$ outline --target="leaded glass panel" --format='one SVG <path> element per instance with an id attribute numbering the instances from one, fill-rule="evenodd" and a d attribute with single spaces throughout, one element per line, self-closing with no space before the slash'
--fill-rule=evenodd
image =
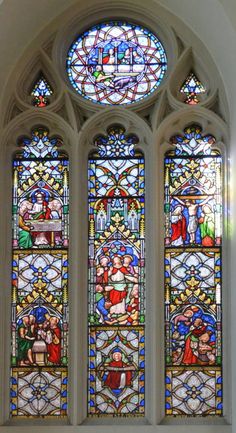
<path id="1" fill-rule="evenodd" d="M 199 98 L 199 95 L 206 93 L 206 89 L 205 88 L 201 82 L 193 72 L 191 72 L 186 79 L 180 89 L 180 92 L 186 95 L 185 103 L 191 105 L 195 105 L 201 102 Z"/>
<path id="2" fill-rule="evenodd" d="M 89 29 L 77 38 L 70 48 L 67 59 L 67 71 L 70 82 L 76 91 L 85 98 L 95 103 L 112 105 L 129 104 L 139 101 L 152 93 L 159 86 L 163 79 L 167 68 L 167 57 L 163 46 L 156 36 L 149 30 L 139 25 L 121 21 L 112 21 L 114 22 L 102 23 Z"/>
<path id="3" fill-rule="evenodd" d="M 124 129 L 120 127 L 115 127 L 108 130 L 108 137 L 100 137 L 95 140 L 98 150 L 92 154 L 89 160 L 88 178 L 89 182 L 89 335 L 89 401 L 88 412 L 90 416 L 131 416 L 144 414 L 144 334 L 145 312 L 145 280 L 144 219 L 145 212 L 144 193 L 144 159 L 142 154 L 133 148 L 138 138 L 126 137 Z"/>
<path id="4" fill-rule="evenodd" d="M 221 286 L 222 282 L 221 269 L 222 210 L 222 159 L 219 152 L 214 149 L 215 137 L 208 135 L 203 137 L 199 126 L 194 125 L 185 129 L 183 136 L 174 136 L 171 141 L 175 148 L 166 154 L 164 166 L 165 172 L 165 287 L 166 387 L 166 414 L 195 416 L 206 415 L 222 415 L 222 328 Z"/>
<path id="5" fill-rule="evenodd" d="M 52 89 L 47 81 L 44 77 L 45 76 L 40 76 L 40 77 L 35 83 L 31 92 L 32 97 L 33 95 L 32 103 L 34 106 L 39 107 L 46 107 L 50 102 L 50 97 L 53 93 Z"/>
<path id="6" fill-rule="evenodd" d="M 11 376 L 11 416 L 16 417 L 34 417 L 67 416 L 67 373 L 68 351 L 68 207 L 68 158 L 63 152 L 57 150 L 57 146 L 61 144 L 58 138 L 49 138 L 47 129 L 42 128 L 32 131 L 32 137 L 20 140 L 21 151 L 17 153 L 13 163 L 13 250 L 12 273 L 12 341 Z"/>

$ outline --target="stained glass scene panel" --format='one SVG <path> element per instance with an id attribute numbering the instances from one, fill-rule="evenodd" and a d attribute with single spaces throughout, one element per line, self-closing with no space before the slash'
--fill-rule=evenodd
<path id="1" fill-rule="evenodd" d="M 211 251 L 197 252 L 191 248 L 183 252 L 178 249 L 166 250 L 166 265 L 165 269 L 166 289 L 166 315 L 169 319 L 166 328 L 166 365 L 178 365 L 182 364 L 187 365 L 197 364 L 202 365 L 221 365 L 221 316 L 220 312 L 221 298 L 221 278 L 220 253 Z M 189 351 L 189 347 L 194 345 L 190 342 L 195 340 L 199 337 L 198 350 L 196 353 Z"/>
<path id="2" fill-rule="evenodd" d="M 90 341 L 89 345 L 90 349 L 89 394 L 89 415 L 111 415 L 115 416 L 130 415 L 143 415 L 144 409 L 143 387 L 144 383 L 144 371 L 140 372 L 140 362 L 137 357 L 141 356 L 142 362 L 142 369 L 144 369 L 144 330 L 143 326 L 145 321 L 145 276 L 144 225 L 144 160 L 142 154 L 133 150 L 134 141 L 124 140 L 124 131 L 120 126 L 108 130 L 108 141 L 103 136 L 96 140 L 98 150 L 89 160 L 89 279 L 89 307 Z M 110 340 L 106 350 L 101 345 L 101 339 L 98 334 Z M 129 343 L 134 337 L 136 355 L 130 352 Z M 94 373 L 99 365 L 100 372 L 98 378 Z M 106 150 L 106 142 L 108 154 L 107 158 L 101 158 Z M 119 143 L 119 155 L 117 156 L 117 143 Z M 142 330 L 142 338 L 138 336 Z M 114 375 L 114 383 L 111 382 Z"/>
<path id="3" fill-rule="evenodd" d="M 52 252 L 45 254 L 43 250 L 37 250 L 37 254 L 31 253 L 18 253 L 14 252 L 13 259 L 13 274 L 12 278 L 13 296 L 13 312 L 16 322 L 16 328 L 13 332 L 12 339 L 12 365 L 25 365 L 25 361 L 24 334 L 27 330 L 28 322 L 32 325 L 32 329 L 37 330 L 37 337 L 41 336 L 48 344 L 44 347 L 45 351 L 45 356 L 39 361 L 40 365 L 56 365 L 67 364 L 67 338 L 68 318 L 66 313 L 67 305 L 67 273 L 68 269 L 67 256 L 66 252 Z M 50 346 L 50 336 L 47 328 L 48 324 L 53 331 L 54 335 L 54 340 L 57 341 L 57 346 Z M 39 358 L 36 345 L 32 345 L 32 353 L 31 362 Z M 33 343 L 33 335 L 31 335 Z M 34 333 L 29 330 L 29 333 Z"/>
<path id="4" fill-rule="evenodd" d="M 117 416 L 140 415 L 144 415 L 144 332 L 142 328 L 123 327 L 118 329 L 107 327 L 101 327 L 99 328 L 91 328 L 90 337 L 89 376 L 90 383 L 89 392 L 90 415 L 119 415 Z"/>
<path id="5" fill-rule="evenodd" d="M 186 128 L 184 136 L 173 137 L 172 143 L 178 143 L 176 153 L 184 156 L 175 156 L 171 150 L 165 158 L 165 296 L 166 378 L 166 415 L 222 415 L 222 328 L 221 286 L 222 282 L 221 267 L 222 205 L 221 156 L 211 146 L 216 140 L 211 136 L 201 136 L 201 129 L 197 126 Z"/>
<path id="6" fill-rule="evenodd" d="M 166 212 L 166 243 L 175 246 L 194 244 L 205 246 L 221 245 L 222 222 L 221 224 L 221 194 L 222 194 L 220 182 L 221 176 L 221 157 L 217 156 L 213 157 L 209 156 L 200 158 L 179 158 L 169 157 L 165 158 L 165 187 L 168 188 L 168 197 L 166 196 L 165 206 Z"/>
<path id="7" fill-rule="evenodd" d="M 13 216 L 14 220 L 13 241 L 13 247 L 25 249 L 34 248 L 59 248 L 68 246 L 68 204 L 69 200 L 68 193 L 68 160 L 53 150 L 54 140 L 49 141 L 47 132 L 43 131 L 37 131 L 32 140 L 33 146 L 26 138 L 22 144 L 25 149 L 24 154 L 15 159 L 13 165 L 14 174 L 13 181 Z"/>
<path id="8" fill-rule="evenodd" d="M 70 48 L 67 59 L 67 71 L 70 82 L 76 91 L 85 98 L 95 103 L 115 105 L 116 104 L 130 104 L 141 100 L 152 93 L 161 84 L 167 69 L 167 57 L 163 46 L 157 37 L 149 30 L 135 24 L 119 21 L 115 21 L 107 23 L 103 23 L 89 29 L 77 38 Z"/>
<path id="9" fill-rule="evenodd" d="M 67 410 L 67 374 L 68 352 L 68 253 L 67 249 L 68 241 L 67 219 L 68 215 L 68 161 L 65 155 L 57 152 L 55 139 L 49 139 L 47 130 L 39 129 L 32 133 L 32 139 L 23 139 L 22 150 L 16 156 L 13 162 L 13 249 L 12 272 L 12 338 L 11 379 L 11 416 L 18 417 L 66 416 Z M 56 206 L 49 207 L 54 201 Z M 56 227 L 52 226 L 55 222 Z"/>

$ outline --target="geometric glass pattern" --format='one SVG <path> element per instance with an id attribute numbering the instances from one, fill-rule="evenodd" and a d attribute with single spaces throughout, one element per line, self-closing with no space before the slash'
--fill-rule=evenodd
<path id="1" fill-rule="evenodd" d="M 202 83 L 200 81 L 193 72 L 191 72 L 186 79 L 180 89 L 180 92 L 185 94 L 186 96 L 185 103 L 191 105 L 195 105 L 199 103 L 200 101 L 197 95 L 201 94 L 206 92 L 206 90 Z"/>
<path id="2" fill-rule="evenodd" d="M 107 137 L 101 136 L 97 137 L 95 141 L 97 148 L 89 158 L 88 176 L 89 227 L 89 355 L 88 416 L 125 416 L 144 415 L 144 334 L 145 312 L 145 289 L 144 210 L 144 159 L 142 153 L 134 148 L 134 144 L 138 141 L 136 136 L 127 136 L 124 129 L 120 126 L 115 126 L 108 129 Z M 116 147 L 119 142 L 119 153 Z"/>
<path id="3" fill-rule="evenodd" d="M 27 416 L 42 417 L 51 415 L 56 416 L 66 415 L 67 409 L 67 374 L 66 370 L 59 367 L 48 367 L 46 371 L 27 367 L 19 369 L 14 368 L 12 373 L 11 384 L 11 398 L 12 414 L 15 416 Z"/>
<path id="4" fill-rule="evenodd" d="M 167 371 L 166 380 L 166 406 L 173 409 L 168 409 L 172 415 L 182 415 L 195 416 L 196 414 L 201 416 L 222 415 L 222 385 L 221 368 L 210 369 L 203 368 L 196 370 L 195 369 L 189 370 L 172 368 Z"/>
<path id="5" fill-rule="evenodd" d="M 71 84 L 78 93 L 85 98 L 95 103 L 112 105 L 129 104 L 139 101 L 152 93 L 160 84 L 167 70 L 167 60 L 165 51 L 162 44 L 152 32 L 142 26 L 121 21 L 114 21 L 112 22 L 102 23 L 89 29 L 74 41 L 69 50 L 67 58 L 67 72 Z"/>
<path id="6" fill-rule="evenodd" d="M 32 104 L 37 107 L 44 107 L 48 105 L 49 103 L 49 98 L 47 98 L 53 94 L 53 92 L 49 84 L 46 79 L 42 76 L 40 76 L 40 77 L 35 83 L 31 92 L 31 95 L 35 97 L 32 100 Z"/>
<path id="7" fill-rule="evenodd" d="M 11 380 L 11 416 L 22 417 L 66 416 L 67 410 L 68 319 L 68 208 L 69 204 L 68 187 L 68 158 L 63 152 L 57 150 L 57 146 L 62 145 L 57 137 L 49 138 L 46 128 L 38 128 L 33 130 L 31 138 L 24 137 L 19 143 L 21 150 L 16 155 L 13 161 L 13 244 L 12 277 L 12 333 Z"/>
<path id="8" fill-rule="evenodd" d="M 183 135 L 172 137 L 171 143 L 176 147 L 165 154 L 165 202 L 164 206 L 165 218 L 165 334 L 166 396 L 166 414 L 195 416 L 206 415 L 222 415 L 222 316 L 221 293 L 222 278 L 221 267 L 222 209 L 222 159 L 218 150 L 214 149 L 215 138 L 210 135 L 203 136 L 201 129 L 197 124 L 186 128 Z"/>

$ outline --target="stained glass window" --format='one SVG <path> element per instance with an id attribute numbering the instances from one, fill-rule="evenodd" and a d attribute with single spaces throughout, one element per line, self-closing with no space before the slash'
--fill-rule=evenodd
<path id="1" fill-rule="evenodd" d="M 200 101 L 197 95 L 203 94 L 207 91 L 201 82 L 196 76 L 193 72 L 191 72 L 186 79 L 181 87 L 180 92 L 186 95 L 185 103 L 191 105 L 195 105 L 199 103 Z"/>
<path id="2" fill-rule="evenodd" d="M 138 25 L 120 21 L 114 21 L 107 23 L 103 23 L 91 28 L 77 38 L 70 48 L 67 59 L 67 69 L 69 80 L 76 91 L 85 98 L 96 103 L 103 104 L 128 104 L 139 101 L 153 92 L 160 84 L 165 74 L 167 67 L 167 60 L 165 51 L 163 46 L 156 36 L 149 30 Z"/>
<path id="3" fill-rule="evenodd" d="M 53 93 L 53 92 L 49 84 L 46 79 L 42 75 L 36 82 L 33 87 L 31 94 L 33 96 L 32 103 L 34 106 L 39 107 L 46 107 L 49 103 L 50 102 L 49 98 Z"/>
<path id="4" fill-rule="evenodd" d="M 33 130 L 31 138 L 25 137 L 20 140 L 20 149 L 13 162 L 13 250 L 12 273 L 12 349 L 11 372 L 11 417 L 32 417 L 65 416 L 67 412 L 67 360 L 68 338 L 68 289 L 67 284 L 68 272 L 68 158 L 63 152 L 57 149 L 61 144 L 60 139 L 56 137 L 50 138 L 45 127 Z"/>
<path id="5" fill-rule="evenodd" d="M 89 351 L 88 412 L 89 416 L 139 416 L 144 415 L 144 334 L 145 313 L 144 309 L 145 285 L 145 262 L 144 239 L 145 228 L 144 214 L 145 210 L 144 195 L 144 159 L 142 153 L 134 148 L 138 141 L 135 135 L 126 135 L 123 127 L 116 126 L 109 129 L 107 136 L 99 136 L 95 141 L 97 149 L 89 159 L 88 173 L 89 233 Z"/>
<path id="6" fill-rule="evenodd" d="M 200 126 L 194 125 L 185 129 L 184 135 L 174 136 L 171 141 L 174 148 L 165 155 L 165 303 L 166 371 L 166 414 L 191 416 L 222 415 L 222 341 L 221 318 L 222 313 L 221 300 L 221 248 L 222 226 L 222 159 L 219 151 L 214 148 L 215 138 L 211 135 L 203 136 Z"/>

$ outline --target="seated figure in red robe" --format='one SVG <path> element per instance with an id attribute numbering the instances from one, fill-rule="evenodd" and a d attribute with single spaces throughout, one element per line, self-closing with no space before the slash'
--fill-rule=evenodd
<path id="1" fill-rule="evenodd" d="M 132 373 L 135 369 L 134 365 L 129 365 L 122 361 L 122 354 L 118 349 L 112 352 L 112 361 L 110 361 L 108 365 L 104 368 L 108 373 L 104 382 L 104 385 L 109 387 L 112 390 L 121 390 L 127 386 L 131 386 L 132 382 L 133 373 Z"/>
<path id="2" fill-rule="evenodd" d="M 36 200 L 32 208 L 29 212 L 30 216 L 30 219 L 37 220 L 50 220 L 51 218 L 51 211 L 46 200 L 45 201 L 45 196 L 43 192 L 38 191 L 35 195 Z M 50 245 L 50 233 L 41 232 L 33 231 L 33 242 L 35 246 L 44 245 Z"/>

